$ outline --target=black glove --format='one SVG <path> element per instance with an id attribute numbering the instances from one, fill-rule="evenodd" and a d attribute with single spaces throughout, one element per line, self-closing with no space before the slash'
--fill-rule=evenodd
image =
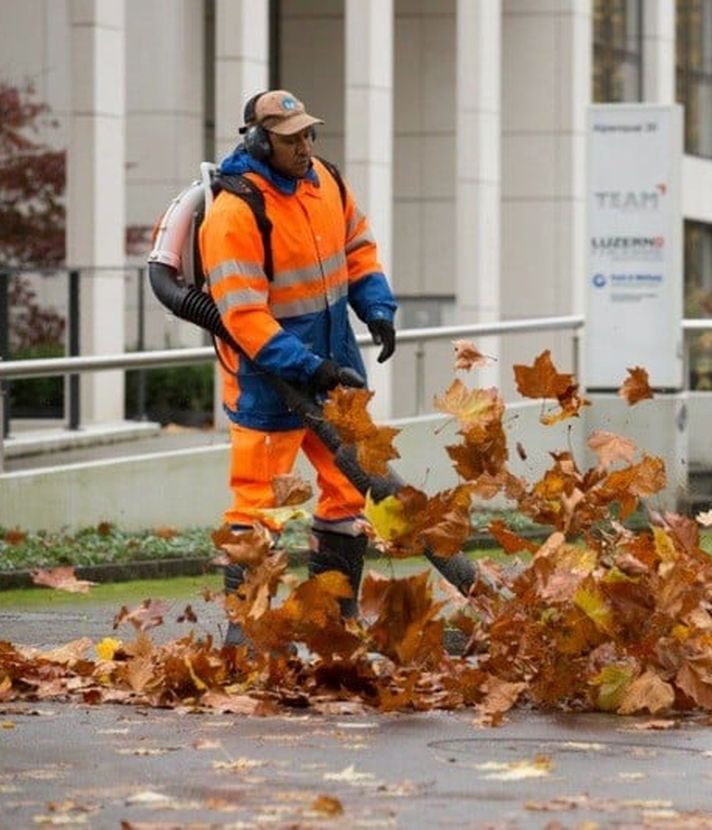
<path id="1" fill-rule="evenodd" d="M 315 393 L 325 393 L 339 385 L 360 388 L 365 387 L 365 380 L 356 372 L 350 368 L 340 367 L 336 362 L 325 358 L 311 377 L 310 384 L 311 390 Z"/>
<path id="2" fill-rule="evenodd" d="M 395 350 L 395 330 L 392 322 L 386 319 L 378 318 L 368 322 L 367 325 L 372 337 L 374 344 L 382 346 L 380 353 L 377 359 L 379 363 L 383 363 L 391 357 Z"/>

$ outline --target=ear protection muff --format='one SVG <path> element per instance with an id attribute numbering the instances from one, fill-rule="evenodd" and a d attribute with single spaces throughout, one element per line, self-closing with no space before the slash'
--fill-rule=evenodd
<path id="1" fill-rule="evenodd" d="M 272 148 L 267 131 L 260 125 L 256 124 L 247 128 L 245 132 L 243 141 L 245 149 L 256 161 L 264 161 L 268 159 L 271 154 Z"/>
<path id="2" fill-rule="evenodd" d="M 267 131 L 259 124 L 253 123 L 256 119 L 255 111 L 257 102 L 266 92 L 260 92 L 249 99 L 245 105 L 243 115 L 243 119 L 246 126 L 240 128 L 239 132 L 244 135 L 243 143 L 246 151 L 254 158 L 259 161 L 264 161 L 270 157 L 272 149 Z"/>

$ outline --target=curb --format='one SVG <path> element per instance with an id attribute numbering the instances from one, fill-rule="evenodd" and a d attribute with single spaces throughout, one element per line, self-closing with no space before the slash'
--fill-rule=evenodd
<path id="1" fill-rule="evenodd" d="M 87 566 L 75 566 L 75 574 L 78 579 L 84 579 L 100 584 L 149 579 L 164 579 L 182 576 L 200 576 L 217 572 L 220 566 L 211 564 L 211 557 L 195 557 L 195 558 L 140 560 L 123 563 L 110 563 Z M 34 568 L 10 571 L 0 571 L 0 591 L 36 587 L 32 579 Z M 299 565 L 306 563 L 308 551 L 304 550 L 288 551 L 288 562 L 290 566 Z"/>

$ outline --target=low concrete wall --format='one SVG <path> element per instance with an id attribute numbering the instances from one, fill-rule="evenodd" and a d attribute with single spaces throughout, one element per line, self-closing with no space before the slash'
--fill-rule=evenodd
<path id="1" fill-rule="evenodd" d="M 688 392 L 688 409 L 689 455 L 691 464 L 703 469 L 712 469 L 712 442 L 710 438 L 710 426 L 712 422 L 712 392 Z"/>
<path id="2" fill-rule="evenodd" d="M 178 528 L 220 525 L 222 509 L 229 503 L 227 480 L 229 448 L 226 444 L 12 473 L 0 475 L 0 525 L 35 530 L 77 529 L 108 520 L 130 531 L 166 525 Z M 539 423 L 540 403 L 520 402 L 508 405 L 504 421 L 510 449 L 510 468 L 531 482 L 537 480 L 552 463 L 550 452 L 570 449 L 582 470 L 593 462 L 585 446 L 586 437 L 596 428 L 628 435 L 649 453 L 664 456 L 671 484 L 656 506 L 674 510 L 679 492 L 686 485 L 687 455 L 686 400 L 684 396 L 668 396 L 629 407 L 614 395 L 597 395 L 583 416 L 546 428 Z M 402 430 L 395 442 L 402 457 L 392 465 L 406 481 L 430 493 L 452 486 L 458 481 L 444 446 L 458 442 L 456 423 L 437 414 L 390 422 Z M 306 479 L 311 477 L 307 462 L 301 457 L 296 468 Z M 514 449 L 519 444 L 524 458 Z M 491 506 L 505 506 L 500 500 Z"/>

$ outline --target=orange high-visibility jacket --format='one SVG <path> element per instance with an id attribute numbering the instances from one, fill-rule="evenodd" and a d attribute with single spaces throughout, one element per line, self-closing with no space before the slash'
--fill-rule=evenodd
<path id="1" fill-rule="evenodd" d="M 200 251 L 211 292 L 227 328 L 244 353 L 237 356 L 221 343 L 221 355 L 229 371 L 223 366 L 224 409 L 233 422 L 252 428 L 269 430 L 292 429 L 303 425 L 299 416 L 288 411 L 264 374 L 271 373 L 304 385 L 326 357 L 365 376 L 365 370 L 348 317 L 349 304 L 364 323 L 377 318 L 392 319 L 397 306 L 377 259 L 377 248 L 365 216 L 360 212 L 347 186 L 344 205 L 337 181 L 317 158 L 307 178 L 298 180 L 284 178 L 240 148 L 221 165 L 221 172 L 244 174 L 263 191 L 267 216 L 272 222 L 271 243 L 274 276 L 270 281 L 264 269 L 265 251 L 253 211 L 240 197 L 224 190 L 217 196 L 200 229 Z"/>

